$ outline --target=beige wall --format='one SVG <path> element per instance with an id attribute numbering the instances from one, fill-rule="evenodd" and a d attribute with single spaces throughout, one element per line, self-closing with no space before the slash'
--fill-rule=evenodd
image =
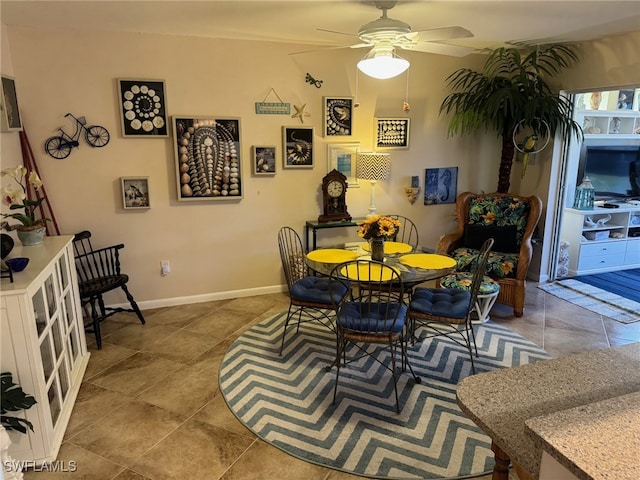
<path id="1" fill-rule="evenodd" d="M 306 49 L 292 45 L 169 36 L 11 27 L 2 27 L 3 73 L 5 44 L 9 44 L 23 120 L 62 234 L 91 229 L 99 244 L 125 243 L 123 262 L 134 294 L 143 307 L 277 290 L 283 283 L 276 238 L 280 225 L 291 225 L 302 235 L 305 220 L 316 218 L 320 211 L 319 183 L 327 171 L 326 141 L 322 136 L 322 96 L 356 96 L 355 64 L 362 52 L 347 49 L 292 56 L 288 53 Z M 402 191 L 412 175 L 419 175 L 423 188 L 425 167 L 459 166 L 458 191 L 493 191 L 496 185 L 500 143 L 494 134 L 447 139 L 447 120 L 437 114 L 445 93 L 444 78 L 462 65 L 477 69 L 484 57 L 472 56 L 463 59 L 407 52 L 410 61 L 409 92 L 411 127 L 410 150 L 392 150 L 392 179 L 378 183 L 376 199 L 379 211 L 405 214 L 419 223 L 421 244 L 434 246 L 440 236 L 454 227 L 454 205 L 424 206 L 421 200 L 410 206 Z M 165 79 L 169 115 L 240 116 L 244 198 L 238 202 L 177 202 L 173 144 L 171 138 L 122 138 L 116 88 L 116 78 Z M 283 170 L 280 160 L 276 176 L 257 178 L 251 175 L 250 146 L 275 144 L 281 157 L 281 126 L 301 125 L 298 120 L 278 115 L 255 115 L 254 102 L 262 100 L 272 87 L 284 101 L 296 105 L 306 104 L 312 116 L 305 119 L 305 126 L 315 126 L 315 167 L 311 170 Z M 407 77 L 381 81 L 360 76 L 353 138 L 344 141 L 359 141 L 364 150 L 372 148 L 373 116 L 401 117 Z M 93 149 L 83 142 L 64 160 L 55 160 L 44 153 L 43 144 L 61 126 L 70 131 L 73 126 L 62 117 L 67 112 L 86 116 L 89 123 L 104 125 L 111 133 L 111 142 L 103 149 Z M 152 209 L 139 211 L 121 209 L 120 176 L 149 176 Z M 523 184 L 515 181 L 512 191 L 535 192 L 549 184 L 544 161 L 531 168 Z M 17 132 L 0 134 L 3 168 L 21 162 Z M 371 187 L 361 182 L 361 187 L 348 190 L 349 212 L 355 217 L 366 215 Z M 355 231 L 339 230 L 321 233 L 324 244 L 348 238 L 355 239 Z M 320 90 L 304 82 L 306 72 L 324 81 Z M 159 260 L 170 259 L 173 272 L 161 278 Z"/>

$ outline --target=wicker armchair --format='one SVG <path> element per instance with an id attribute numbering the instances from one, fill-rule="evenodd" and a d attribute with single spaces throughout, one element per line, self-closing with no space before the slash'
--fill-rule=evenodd
<path id="1" fill-rule="evenodd" d="M 531 241 L 532 236 L 541 214 L 542 202 L 538 196 L 524 197 L 512 194 L 493 193 L 479 195 L 468 191 L 459 195 L 456 201 L 456 212 L 458 224 L 457 231 L 443 236 L 438 243 L 437 251 L 455 257 L 457 264 L 456 271 L 471 271 L 477 259 L 480 246 L 487 237 L 494 238 L 495 243 L 487 264 L 487 275 L 496 280 L 501 287 L 497 302 L 512 306 L 515 316 L 520 317 L 524 314 L 525 292 L 525 282 L 533 251 Z"/>

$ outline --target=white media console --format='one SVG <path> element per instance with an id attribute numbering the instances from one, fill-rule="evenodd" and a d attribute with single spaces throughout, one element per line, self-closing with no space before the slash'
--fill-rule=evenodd
<path id="1" fill-rule="evenodd" d="M 603 202 L 598 202 L 593 210 L 579 210 L 571 208 L 564 209 L 564 218 L 561 239 L 569 243 L 569 276 L 597 273 L 640 267 L 640 203 L 615 203 L 619 208 L 602 208 Z"/>

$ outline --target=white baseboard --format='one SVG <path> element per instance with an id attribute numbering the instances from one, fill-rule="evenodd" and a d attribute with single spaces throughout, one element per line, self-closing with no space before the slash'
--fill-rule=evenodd
<path id="1" fill-rule="evenodd" d="M 277 293 L 286 292 L 287 288 L 286 285 L 276 285 L 272 286 L 222 292 L 217 292 L 191 296 L 177 297 L 143 301 L 136 301 L 141 311 L 155 308 L 175 306 L 236 298 Z M 128 303 L 113 305 L 109 305 L 109 307 L 118 308 L 131 308 Z"/>

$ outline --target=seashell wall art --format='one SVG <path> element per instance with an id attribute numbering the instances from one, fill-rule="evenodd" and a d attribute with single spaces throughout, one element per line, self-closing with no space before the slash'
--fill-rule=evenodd
<path id="1" fill-rule="evenodd" d="M 240 122 L 239 118 L 189 117 L 177 117 L 173 116 L 175 147 L 177 163 L 177 177 L 178 201 L 227 200 L 239 200 L 243 197 L 242 185 L 240 149 Z"/>
<path id="2" fill-rule="evenodd" d="M 377 149 L 400 149 L 409 148 L 410 118 L 376 118 L 374 128 L 375 132 L 376 146 Z"/>

